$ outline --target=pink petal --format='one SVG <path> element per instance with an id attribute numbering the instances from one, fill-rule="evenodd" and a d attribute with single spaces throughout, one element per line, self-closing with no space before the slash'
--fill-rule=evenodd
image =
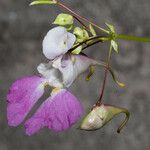
<path id="1" fill-rule="evenodd" d="M 55 95 L 53 95 L 46 100 L 41 106 L 31 119 L 30 119 L 25 123 L 26 133 L 27 135 L 31 135 L 39 131 L 41 128 L 46 127 L 54 131 L 62 131 L 70 127 L 76 122 L 77 122 L 81 115 L 83 111 L 83 109 L 80 103 L 76 97 L 66 90 L 63 89 L 58 93 Z"/>
<path id="2" fill-rule="evenodd" d="M 14 82 L 11 87 L 7 96 L 7 103 L 8 101 L 7 110 L 7 114 L 8 124 L 11 126 L 18 126 L 24 119 L 33 106 L 37 101 L 43 94 L 44 92 L 44 88 L 43 83 L 44 79 L 40 77 L 36 76 L 28 76 L 30 77 L 25 77 L 21 79 Z"/>

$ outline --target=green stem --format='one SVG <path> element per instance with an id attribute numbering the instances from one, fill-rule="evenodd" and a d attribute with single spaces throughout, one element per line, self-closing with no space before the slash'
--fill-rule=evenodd
<path id="1" fill-rule="evenodd" d="M 100 42 L 110 41 L 109 40 L 111 39 L 109 37 L 101 36 L 97 36 L 95 37 L 91 37 L 88 39 L 76 45 L 69 50 L 71 52 L 80 46 L 88 42 L 89 41 L 91 41 L 97 39 L 97 41 L 87 45 L 87 46 L 82 49 L 85 49 Z"/>
<path id="2" fill-rule="evenodd" d="M 125 35 L 119 34 L 117 36 L 116 34 L 116 39 L 127 40 L 135 41 L 140 42 L 150 42 L 150 38 L 146 38 L 134 36 Z"/>

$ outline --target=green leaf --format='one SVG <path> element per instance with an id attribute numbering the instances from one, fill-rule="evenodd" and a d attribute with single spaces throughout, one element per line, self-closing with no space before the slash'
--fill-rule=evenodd
<path id="1" fill-rule="evenodd" d="M 88 76 L 87 74 L 86 81 L 89 81 L 90 80 L 92 75 L 94 74 L 95 68 L 94 66 L 90 66 Z"/>
<path id="2" fill-rule="evenodd" d="M 90 23 L 89 27 L 90 31 L 93 36 L 96 36 L 96 32 L 92 25 Z"/>
<path id="3" fill-rule="evenodd" d="M 116 41 L 112 40 L 111 41 L 111 45 L 114 50 L 118 53 L 118 45 Z"/>
<path id="4" fill-rule="evenodd" d="M 109 28 L 111 32 L 115 33 L 115 27 L 114 26 L 107 23 L 105 23 L 108 28 Z"/>
<path id="5" fill-rule="evenodd" d="M 109 69 L 108 66 L 108 65 L 102 61 L 96 61 L 95 64 L 101 67 L 103 67 L 108 68 L 109 71 L 115 83 L 121 87 L 125 87 L 125 84 L 117 80 L 116 76 L 112 68 L 112 67 L 109 66 Z"/>
<path id="6" fill-rule="evenodd" d="M 68 14 L 66 14 L 62 13 L 58 15 L 53 23 L 54 24 L 62 26 L 65 26 L 72 25 L 74 20 L 72 15 Z"/>
<path id="7" fill-rule="evenodd" d="M 125 87 L 125 84 L 117 80 L 114 72 L 112 68 L 110 67 L 109 66 L 109 70 L 111 74 L 114 81 L 121 87 Z"/>
<path id="8" fill-rule="evenodd" d="M 34 5 L 43 4 L 56 4 L 58 2 L 54 0 L 36 0 L 38 1 L 34 1 L 30 3 L 30 6 Z"/>

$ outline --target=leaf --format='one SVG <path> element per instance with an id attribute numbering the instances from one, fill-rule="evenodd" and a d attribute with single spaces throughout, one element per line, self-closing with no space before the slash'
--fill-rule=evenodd
<path id="1" fill-rule="evenodd" d="M 54 0 L 53 1 L 51 0 L 36 0 L 38 1 L 34 1 L 30 3 L 30 6 L 34 5 L 43 4 L 54 4 L 58 3 Z"/>
<path id="2" fill-rule="evenodd" d="M 96 36 L 96 32 L 92 25 L 90 23 L 89 27 L 90 31 L 93 36 Z"/>
<path id="3" fill-rule="evenodd" d="M 112 40 L 111 41 L 111 45 L 114 50 L 118 53 L 118 45 L 116 41 Z"/>
<path id="4" fill-rule="evenodd" d="M 105 23 L 108 28 L 109 28 L 111 32 L 115 33 L 115 29 L 114 26 L 107 23 Z"/>
<path id="5" fill-rule="evenodd" d="M 111 74 L 114 81 L 121 87 L 125 87 L 125 84 L 117 80 L 112 68 L 110 67 L 109 66 L 109 70 Z"/>
<path id="6" fill-rule="evenodd" d="M 115 83 L 121 87 L 125 87 L 125 84 L 117 80 L 116 76 L 112 68 L 112 67 L 109 66 L 109 69 L 107 65 L 107 64 L 101 61 L 96 61 L 96 65 L 98 65 L 102 67 L 108 68 L 108 69 Z"/>
<path id="7" fill-rule="evenodd" d="M 90 66 L 88 76 L 87 74 L 86 81 L 89 81 L 91 77 L 94 73 L 95 69 L 94 66 Z"/>

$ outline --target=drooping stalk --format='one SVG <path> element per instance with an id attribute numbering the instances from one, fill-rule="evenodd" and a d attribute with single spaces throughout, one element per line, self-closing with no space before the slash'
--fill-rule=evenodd
<path id="1" fill-rule="evenodd" d="M 100 90 L 100 95 L 99 99 L 96 103 L 96 106 L 100 106 L 101 104 L 104 93 L 105 88 L 108 74 L 110 63 L 112 50 L 112 46 L 110 46 L 109 52 L 107 60 L 107 68 L 106 66 L 104 76 L 101 92 Z"/>

